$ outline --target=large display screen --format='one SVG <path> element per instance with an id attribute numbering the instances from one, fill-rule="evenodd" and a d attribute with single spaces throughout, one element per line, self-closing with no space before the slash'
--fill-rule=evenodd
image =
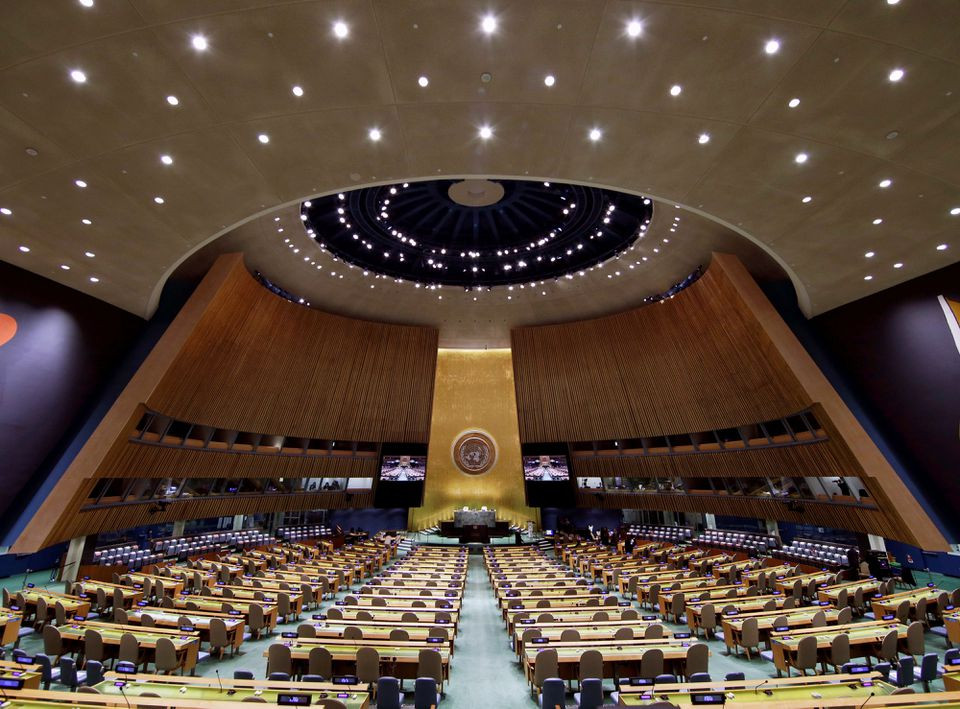
<path id="1" fill-rule="evenodd" d="M 548 482 L 557 481 L 569 481 L 570 475 L 568 458 L 563 455 L 540 455 L 536 456 L 523 456 L 524 479 L 530 481 Z"/>
<path id="2" fill-rule="evenodd" d="M 386 455 L 381 459 L 380 480 L 392 482 L 424 482 L 426 473 L 426 456 L 400 455 L 390 456 Z"/>

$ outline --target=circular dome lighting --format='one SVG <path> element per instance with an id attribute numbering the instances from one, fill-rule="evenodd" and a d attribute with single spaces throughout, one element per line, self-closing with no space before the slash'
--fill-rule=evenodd
<path id="1" fill-rule="evenodd" d="M 177 106 L 180 102 L 177 96 L 173 95 L 168 95 L 166 98 L 167 103 L 172 106 Z"/>
<path id="2" fill-rule="evenodd" d="M 85 225 L 92 225 L 92 221 L 91 220 L 87 218 L 83 218 L 82 220 L 81 218 L 81 223 Z"/>
<path id="3" fill-rule="evenodd" d="M 28 246 L 22 245 L 20 247 L 19 245 L 19 250 L 24 253 L 28 253 L 30 252 L 30 248 Z"/>
<path id="4" fill-rule="evenodd" d="M 780 48 L 780 44 L 779 40 L 775 39 L 771 39 L 766 42 L 764 47 L 764 51 L 769 55 L 776 54 Z"/>
<path id="5" fill-rule="evenodd" d="M 895 68 L 897 69 L 892 70 L 888 76 L 889 81 L 893 82 L 897 82 L 901 80 L 905 74 L 904 70 L 900 68 Z"/>
<path id="6" fill-rule="evenodd" d="M 882 179 L 878 184 L 879 187 L 885 189 L 885 188 L 889 188 L 892 184 L 892 180 L 890 179 Z"/>
<path id="7" fill-rule="evenodd" d="M 165 203 L 164 197 L 160 196 L 155 196 L 153 200 L 156 204 L 161 205 Z"/>
<path id="8" fill-rule="evenodd" d="M 642 32 L 642 23 L 638 20 L 632 20 L 627 23 L 626 31 L 629 37 L 634 38 L 639 37 Z"/>
<path id="9" fill-rule="evenodd" d="M 867 275 L 863 277 L 865 281 L 869 281 L 873 279 L 873 276 L 871 275 Z"/>
<path id="10" fill-rule="evenodd" d="M 682 87 L 679 85 L 673 85 L 670 89 L 670 94 L 675 97 L 675 96 L 679 96 L 682 92 Z"/>
<path id="11" fill-rule="evenodd" d="M 94 6 L 94 0 L 78 0 L 79 2 L 83 7 L 90 8 Z"/>
<path id="12" fill-rule="evenodd" d="M 88 280 L 92 283 L 98 283 L 100 279 L 98 277 L 92 276 Z"/>
<path id="13" fill-rule="evenodd" d="M 802 152 L 795 155 L 795 162 L 798 164 L 802 164 L 808 161 L 808 155 Z"/>
<path id="14" fill-rule="evenodd" d="M 369 139 L 374 142 L 379 141 L 382 137 L 382 133 L 378 128 L 374 127 L 369 130 L 368 135 Z"/>
<path id="15" fill-rule="evenodd" d="M 894 269 L 898 269 L 902 268 L 904 264 L 901 262 L 896 262 L 898 263 L 894 263 L 893 266 Z"/>
<path id="16" fill-rule="evenodd" d="M 195 50 L 200 51 L 206 51 L 209 46 L 207 38 L 204 35 L 199 34 L 192 36 L 191 41 L 192 46 Z"/>
<path id="17" fill-rule="evenodd" d="M 487 34 L 491 34 L 496 31 L 498 24 L 497 19 L 492 15 L 487 15 L 482 18 L 481 25 L 481 30 Z"/>
<path id="18" fill-rule="evenodd" d="M 160 159 L 163 164 L 168 166 L 173 164 L 174 160 L 173 159 L 170 155 L 164 154 L 165 155 L 161 155 Z"/>
<path id="19" fill-rule="evenodd" d="M 418 79 L 418 84 L 421 88 L 425 88 L 430 84 L 429 79 L 426 75 L 421 75 Z"/>
<path id="20" fill-rule="evenodd" d="M 87 76 L 83 71 L 78 69 L 70 70 L 70 77 L 74 82 L 79 83 L 85 83 L 87 80 Z"/>
<path id="21" fill-rule="evenodd" d="M 344 21 L 338 21 L 333 24 L 333 32 L 336 37 L 340 39 L 346 38 L 349 34 L 349 27 Z"/>
<path id="22" fill-rule="evenodd" d="M 793 97 L 788 103 L 788 107 L 792 108 L 796 108 L 800 103 L 800 99 L 796 97 Z"/>
<path id="23" fill-rule="evenodd" d="M 2 214 L 6 216 L 11 216 L 13 211 L 8 208 L 4 207 L 0 207 L 0 214 Z"/>
<path id="24" fill-rule="evenodd" d="M 810 195 L 803 197 L 801 201 L 805 204 L 811 202 L 813 198 Z"/>
<path id="25" fill-rule="evenodd" d="M 479 137 L 484 140 L 490 139 L 493 135 L 493 131 L 491 127 L 486 125 L 479 127 L 478 133 Z"/>
<path id="26" fill-rule="evenodd" d="M 266 133 L 262 133 L 258 135 L 258 141 L 262 144 L 268 144 L 270 141 L 269 135 L 265 134 Z"/>
<path id="27" fill-rule="evenodd" d="M 955 207 L 950 210 L 950 214 L 954 216 L 960 215 L 960 207 Z"/>
<path id="28" fill-rule="evenodd" d="M 881 218 L 875 218 L 872 222 L 873 225 L 879 225 L 883 223 L 883 219 Z"/>
<path id="29" fill-rule="evenodd" d="M 941 251 L 945 251 L 948 247 L 949 246 L 945 243 L 941 244 L 939 244 L 936 248 L 936 250 Z"/>
<path id="30" fill-rule="evenodd" d="M 88 186 L 86 182 L 85 181 L 81 179 L 77 179 L 74 183 L 77 187 L 82 189 L 87 187 Z"/>
<path id="31" fill-rule="evenodd" d="M 698 142 L 701 144 L 705 144 L 709 142 L 711 138 L 709 134 L 707 133 L 702 133 L 698 138 Z"/>
<path id="32" fill-rule="evenodd" d="M 555 77 L 552 75 L 548 75 L 544 77 L 544 84 L 548 87 L 553 87 L 555 84 Z"/>
<path id="33" fill-rule="evenodd" d="M 602 137 L 602 131 L 598 128 L 592 128 L 589 132 L 588 136 L 591 141 L 595 142 L 599 141 Z"/>
<path id="34" fill-rule="evenodd" d="M 864 254 L 865 259 L 866 258 L 872 258 L 875 256 L 875 252 L 873 251 L 869 251 Z"/>
<path id="35" fill-rule="evenodd" d="M 298 85 L 294 85 L 291 90 L 293 94 L 297 97 L 301 97 L 304 95 L 304 91 L 302 87 Z"/>

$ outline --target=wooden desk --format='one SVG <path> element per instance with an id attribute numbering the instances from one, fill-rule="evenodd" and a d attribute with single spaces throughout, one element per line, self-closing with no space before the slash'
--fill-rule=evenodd
<path id="1" fill-rule="evenodd" d="M 189 619 L 191 624 L 199 634 L 202 642 L 210 642 L 210 621 L 214 618 L 222 619 L 226 626 L 227 634 L 231 646 L 236 650 L 242 646 L 245 623 L 241 616 L 234 616 L 224 613 L 204 613 L 196 611 L 178 611 L 157 607 L 138 607 L 128 612 L 128 624 L 142 626 L 142 615 L 147 614 L 154 620 L 156 627 L 180 629 L 179 618 L 184 617 Z"/>
<path id="2" fill-rule="evenodd" d="M 895 614 L 900 604 L 904 601 L 909 601 L 910 607 L 910 615 L 915 616 L 917 602 L 924 598 L 936 609 L 938 597 L 945 592 L 944 589 L 924 587 L 922 588 L 912 589 L 880 597 L 875 597 L 868 599 L 876 619 L 881 619 L 883 615 Z"/>
<path id="3" fill-rule="evenodd" d="M 782 633 L 772 632 L 770 636 L 774 664 L 778 672 L 787 671 L 796 655 L 800 639 L 810 635 L 817 637 L 818 656 L 823 651 L 829 651 L 833 637 L 842 632 L 849 636 L 851 658 L 870 656 L 879 648 L 884 638 L 890 630 L 897 630 L 900 645 L 906 640 L 907 627 L 894 621 L 872 621 L 830 626 L 818 628 L 798 629 Z"/>
<path id="4" fill-rule="evenodd" d="M 307 638 L 285 641 L 290 649 L 292 662 L 295 676 L 305 674 L 309 666 L 309 651 L 318 646 L 326 647 L 332 656 L 334 674 L 356 674 L 356 653 L 362 647 L 373 647 L 378 651 L 380 658 L 381 676 L 386 675 L 404 679 L 416 679 L 419 660 L 419 653 L 423 646 L 413 646 L 408 644 L 387 642 L 367 643 L 360 641 L 335 643 L 322 641 L 310 642 Z M 441 658 L 444 678 L 449 678 L 450 651 L 444 646 L 435 647 Z M 266 657 L 269 651 L 262 653 Z"/>
<path id="5" fill-rule="evenodd" d="M 106 655 L 114 657 L 118 655 L 121 638 L 124 633 L 132 633 L 137 639 L 140 649 L 147 651 L 148 662 L 155 662 L 156 641 L 162 637 L 170 639 L 173 643 L 179 660 L 184 670 L 194 671 L 197 661 L 200 642 L 199 632 L 191 633 L 160 628 L 145 629 L 138 625 L 129 625 L 111 624 L 89 621 L 80 623 L 72 623 L 58 628 L 62 637 L 64 648 L 70 651 L 84 652 L 85 632 L 89 629 L 97 630 L 102 636 Z"/>
<path id="6" fill-rule="evenodd" d="M 770 635 L 774 627 L 773 621 L 778 618 L 785 617 L 787 621 L 786 625 L 791 629 L 812 627 L 812 621 L 815 614 L 822 611 L 826 619 L 828 625 L 836 625 L 838 621 L 839 610 L 832 607 L 806 606 L 792 609 L 780 609 L 773 611 L 764 611 L 740 614 L 732 616 L 724 616 L 721 623 L 725 641 L 728 651 L 732 651 L 739 645 L 744 621 L 749 618 L 757 618 L 760 641 L 769 646 Z"/>
<path id="7" fill-rule="evenodd" d="M 42 675 L 42 671 L 38 664 L 25 664 L 12 661 L 0 660 L 0 678 L 11 680 L 23 680 L 23 689 L 39 689 L 41 685 Z"/>
<path id="8" fill-rule="evenodd" d="M 0 608 L 0 646 L 5 646 L 14 643 L 18 640 L 20 630 L 23 617 L 23 611 L 6 608 Z"/>
<path id="9" fill-rule="evenodd" d="M 249 609 L 251 605 L 260 605 L 263 611 L 265 627 L 271 631 L 276 627 L 278 619 L 278 606 L 274 603 L 248 601 L 237 599 L 223 599 L 200 596 L 181 596 L 173 601 L 174 608 L 184 610 L 188 612 L 198 611 L 220 613 L 226 612 L 230 615 L 229 611 L 223 611 L 223 604 L 227 603 L 237 612 L 237 616 L 243 618 L 245 623 L 249 624 Z M 188 602 L 197 606 L 192 609 L 187 607 Z"/>

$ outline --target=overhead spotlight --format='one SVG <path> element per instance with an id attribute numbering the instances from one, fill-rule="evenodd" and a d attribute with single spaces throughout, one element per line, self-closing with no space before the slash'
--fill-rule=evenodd
<path id="1" fill-rule="evenodd" d="M 429 79 L 426 75 L 421 75 L 418 79 L 418 84 L 421 88 L 425 88 L 430 84 Z"/>
<path id="2" fill-rule="evenodd" d="M 555 77 L 552 75 L 548 75 L 544 77 L 544 82 L 545 86 L 549 87 L 553 87 L 555 84 Z"/>
<path id="3" fill-rule="evenodd" d="M 0 207 L 0 214 L 7 216 L 11 216 L 13 211 L 8 208 L 4 207 Z"/>
<path id="4" fill-rule="evenodd" d="M 269 135 L 265 134 L 266 133 L 262 133 L 258 135 L 258 141 L 262 144 L 266 144 L 270 142 L 270 140 Z"/>
<path id="5" fill-rule="evenodd" d="M 77 69 L 70 70 L 70 77 L 74 82 L 79 83 L 84 83 L 87 81 L 87 77 L 85 73 L 81 70 Z"/>
<path id="6" fill-rule="evenodd" d="M 764 46 L 764 50 L 768 55 L 772 55 L 777 53 L 780 48 L 780 44 L 779 40 L 775 39 L 769 39 Z"/>
<path id="7" fill-rule="evenodd" d="M 801 152 L 796 155 L 794 159 L 797 164 L 802 164 L 807 162 L 809 156 L 805 153 Z"/>
<path id="8" fill-rule="evenodd" d="M 673 96 L 679 96 L 682 92 L 682 86 L 678 85 L 673 85 L 670 89 L 670 94 Z"/>
<path id="9" fill-rule="evenodd" d="M 84 255 L 88 258 L 95 258 L 95 253 L 94 253 L 90 251 L 86 251 Z"/>
<path id="10" fill-rule="evenodd" d="M 378 128 L 374 127 L 369 130 L 368 136 L 371 141 L 376 142 L 380 140 L 382 136 L 381 132 Z"/>
<path id="11" fill-rule="evenodd" d="M 901 80 L 905 73 L 903 69 L 899 68 L 895 68 L 889 73 L 888 77 L 889 81 L 893 82 L 897 82 Z"/>
<path id="12" fill-rule="evenodd" d="M 94 6 L 94 0 L 78 0 L 81 6 L 89 8 Z"/>
<path id="13" fill-rule="evenodd" d="M 496 31 L 498 24 L 496 17 L 488 14 L 482 18 L 481 25 L 481 30 L 488 35 L 493 33 Z"/>
<path id="14" fill-rule="evenodd" d="M 874 251 L 867 251 L 864 255 L 865 258 L 872 258 L 876 255 Z"/>
<path id="15" fill-rule="evenodd" d="M 950 210 L 950 215 L 955 216 L 960 215 L 960 207 L 955 207 Z"/>
<path id="16" fill-rule="evenodd" d="M 878 184 L 879 187 L 884 189 L 890 187 L 892 183 L 892 179 L 882 179 Z"/>
<path id="17" fill-rule="evenodd" d="M 811 202 L 812 200 L 812 196 L 807 195 L 809 196 L 804 196 L 801 201 L 805 204 Z"/>
<path id="18" fill-rule="evenodd" d="M 165 203 L 164 197 L 160 196 L 155 196 L 153 200 L 156 204 L 161 205 Z"/>
<path id="19" fill-rule="evenodd" d="M 788 103 L 788 107 L 791 108 L 796 108 L 800 103 L 800 99 L 796 97 L 793 97 Z"/>
<path id="20" fill-rule="evenodd" d="M 591 141 L 596 142 L 600 140 L 602 136 L 602 131 L 598 128 L 592 128 L 589 132 L 588 136 Z"/>
<path id="21" fill-rule="evenodd" d="M 293 94 L 297 97 L 301 97 L 304 95 L 304 91 L 302 87 L 298 85 L 294 85 L 291 90 Z"/>
<path id="22" fill-rule="evenodd" d="M 936 248 L 936 250 L 941 251 L 945 251 L 948 247 L 949 246 L 945 243 L 941 243 L 943 244 L 939 244 Z"/>
<path id="23" fill-rule="evenodd" d="M 887 4 L 893 6 L 891 5 L 895 5 L 899 4 L 900 0 L 887 0 Z"/>
<path id="24" fill-rule="evenodd" d="M 180 102 L 177 96 L 173 95 L 168 95 L 166 98 L 167 103 L 172 106 L 177 106 Z"/>
<path id="25" fill-rule="evenodd" d="M 98 283 L 100 279 L 98 277 L 92 276 L 88 280 L 92 283 Z"/>
<path id="26" fill-rule="evenodd" d="M 83 180 L 82 179 L 78 179 L 74 181 L 77 187 L 82 189 L 87 187 L 87 183 Z"/>
<path id="27" fill-rule="evenodd" d="M 701 144 L 705 144 L 709 142 L 711 138 L 709 134 L 707 133 L 702 133 L 698 138 L 698 142 Z"/>
<path id="28" fill-rule="evenodd" d="M 642 33 L 643 28 L 642 23 L 638 20 L 634 19 L 629 21 L 626 28 L 627 35 L 632 38 L 639 37 Z"/>
<path id="29" fill-rule="evenodd" d="M 872 222 L 873 225 L 878 225 L 882 224 L 883 220 L 882 218 L 874 218 Z"/>
<path id="30" fill-rule="evenodd" d="M 333 32 L 336 37 L 340 39 L 346 38 L 349 34 L 349 26 L 345 22 L 341 21 L 336 21 L 333 25 Z"/>
<path id="31" fill-rule="evenodd" d="M 478 134 L 481 139 L 486 140 L 490 139 L 493 134 L 492 128 L 488 125 L 484 125 L 479 128 Z"/>
<path id="32" fill-rule="evenodd" d="M 191 43 L 194 49 L 198 51 L 206 51 L 209 45 L 207 39 L 204 35 L 198 34 L 192 36 Z"/>
<path id="33" fill-rule="evenodd" d="M 900 269 L 902 268 L 904 264 L 902 262 L 898 262 L 893 264 L 893 268 L 896 269 Z"/>
<path id="34" fill-rule="evenodd" d="M 174 161 L 171 155 L 163 154 L 160 158 L 161 162 L 165 165 L 172 165 Z"/>
<path id="35" fill-rule="evenodd" d="M 873 276 L 871 275 L 867 275 L 863 277 L 865 281 L 869 281 L 873 279 Z"/>

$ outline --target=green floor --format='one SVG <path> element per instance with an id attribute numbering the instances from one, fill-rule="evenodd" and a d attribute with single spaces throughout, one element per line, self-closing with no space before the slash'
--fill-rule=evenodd
<path id="1" fill-rule="evenodd" d="M 462 607 L 460 628 L 456 640 L 455 654 L 451 663 L 451 677 L 442 706 L 448 709 L 471 709 L 478 706 L 529 709 L 536 706 L 525 681 L 523 672 L 508 645 L 508 639 L 480 554 L 470 554 L 468 580 Z M 758 679 L 777 676 L 772 663 L 758 658 L 749 661 L 743 656 L 726 656 L 723 642 L 711 641 L 710 673 L 717 680 L 729 672 L 744 672 L 746 677 Z M 263 640 L 244 643 L 244 652 L 234 658 L 226 658 L 220 662 L 211 660 L 198 665 L 197 675 L 213 675 L 216 668 L 225 677 L 232 676 L 233 671 L 242 669 L 253 671 L 256 677 L 263 677 L 265 668 L 264 652 L 273 640 Z M 933 583 L 950 590 L 960 585 L 960 579 L 935 574 L 929 579 L 924 574 L 916 576 L 918 583 Z M 50 582 L 50 571 L 30 573 L 27 582 L 62 590 L 60 582 Z M 927 632 L 927 651 L 942 654 L 946 648 L 945 639 Z M 22 639 L 21 646 L 27 653 L 42 652 L 42 643 L 37 635 Z M 0 580 L 0 585 L 14 591 L 22 587 L 24 576 Z M 282 630 L 295 630 L 297 622 L 278 627 L 274 641 Z M 666 622 L 666 627 L 678 630 L 687 628 Z M 572 695 L 568 695 L 567 707 L 576 707 Z M 942 690 L 942 682 L 934 682 L 933 689 Z M 407 698 L 412 702 L 412 691 Z"/>

